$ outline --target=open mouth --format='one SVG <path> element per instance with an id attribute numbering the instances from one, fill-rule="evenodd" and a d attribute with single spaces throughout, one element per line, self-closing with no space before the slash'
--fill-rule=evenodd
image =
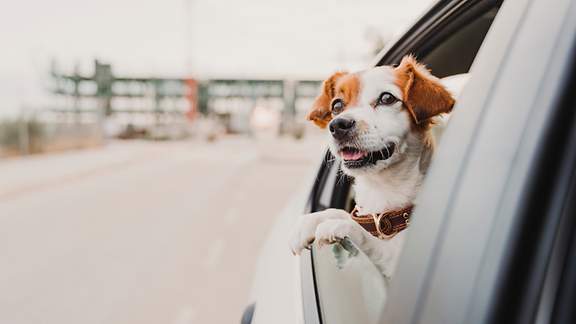
<path id="1" fill-rule="evenodd" d="M 354 147 L 345 147 L 340 150 L 340 155 L 343 161 L 345 166 L 351 169 L 356 168 L 361 168 L 366 166 L 375 164 L 379 161 L 386 160 L 392 156 L 394 152 L 395 148 L 395 143 L 390 142 L 381 150 L 372 152 L 364 151 Z"/>

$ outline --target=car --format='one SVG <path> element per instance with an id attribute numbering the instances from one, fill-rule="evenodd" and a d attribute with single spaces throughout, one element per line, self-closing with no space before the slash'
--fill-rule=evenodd
<path id="1" fill-rule="evenodd" d="M 409 29 L 376 57 L 374 66 L 396 64 L 406 54 L 413 53 L 439 77 L 468 73 L 471 79 L 460 96 L 441 139 L 423 188 L 416 201 L 416 208 L 398 268 L 387 290 L 383 278 L 369 259 L 350 242 L 321 249 L 315 248 L 299 257 L 292 257 L 287 246 L 289 229 L 298 215 L 331 207 L 352 210 L 354 196 L 349 179 L 340 175 L 339 166 L 326 152 L 315 176 L 279 217 L 262 251 L 256 273 L 251 304 L 241 323 L 379 323 L 410 324 L 515 323 L 576 323 L 576 217 L 576 55 L 576 0 L 450 0 L 437 2 Z"/>

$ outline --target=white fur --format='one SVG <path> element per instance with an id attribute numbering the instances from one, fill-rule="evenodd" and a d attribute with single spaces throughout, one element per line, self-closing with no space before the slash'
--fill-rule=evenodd
<path id="1" fill-rule="evenodd" d="M 354 189 L 356 193 L 355 197 L 360 214 L 380 213 L 386 211 L 403 208 L 412 204 L 422 183 L 427 163 L 421 159 L 430 159 L 430 133 L 415 132 L 411 127 L 410 115 L 400 102 L 387 106 L 381 106 L 374 108 L 371 104 L 375 102 L 382 92 L 389 92 L 403 101 L 402 92 L 395 83 L 394 68 L 385 66 L 375 68 L 356 74 L 360 79 L 361 88 L 357 102 L 354 107 L 349 107 L 337 117 L 352 118 L 365 129 L 355 136 L 355 144 L 367 151 L 381 150 L 387 143 L 394 142 L 397 148 L 391 157 L 374 165 L 358 169 L 349 169 L 342 163 L 343 172 L 355 178 Z M 373 236 L 352 220 L 346 211 L 335 209 L 328 209 L 323 211 L 301 216 L 298 220 L 291 237 L 290 245 L 294 254 L 298 254 L 314 241 L 320 246 L 336 242 L 347 237 L 368 255 L 386 277 L 392 276 L 403 244 L 405 232 L 400 233 L 388 240 L 382 240 Z M 333 155 L 338 158 L 341 144 L 330 136 L 329 147 Z"/>

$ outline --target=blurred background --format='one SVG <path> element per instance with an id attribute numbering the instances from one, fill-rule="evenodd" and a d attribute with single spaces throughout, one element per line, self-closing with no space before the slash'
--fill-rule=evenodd
<path id="1" fill-rule="evenodd" d="M 322 133 L 303 119 L 323 79 L 335 71 L 367 68 L 377 52 L 429 7 L 431 0 L 242 0 L 98 0 L 23 0 L 2 5 L 0 20 L 0 323 L 236 323 L 248 301 L 255 262 L 264 239 L 277 214 L 305 185 L 319 163 L 324 149 Z"/>

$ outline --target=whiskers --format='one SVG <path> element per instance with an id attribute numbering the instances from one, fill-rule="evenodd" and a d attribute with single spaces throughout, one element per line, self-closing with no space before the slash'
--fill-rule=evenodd
<path id="1" fill-rule="evenodd" d="M 325 156 L 324 158 L 325 162 L 327 165 L 331 165 L 336 161 L 336 157 L 329 151 Z"/>
<path id="2" fill-rule="evenodd" d="M 389 148 L 387 144 L 384 148 L 386 150 L 387 156 L 390 156 L 391 154 L 389 150 Z"/>
<path id="3" fill-rule="evenodd" d="M 339 168 L 337 172 L 336 183 L 336 185 L 342 184 L 345 182 L 351 182 L 353 181 L 353 177 L 343 172 L 342 168 Z"/>

